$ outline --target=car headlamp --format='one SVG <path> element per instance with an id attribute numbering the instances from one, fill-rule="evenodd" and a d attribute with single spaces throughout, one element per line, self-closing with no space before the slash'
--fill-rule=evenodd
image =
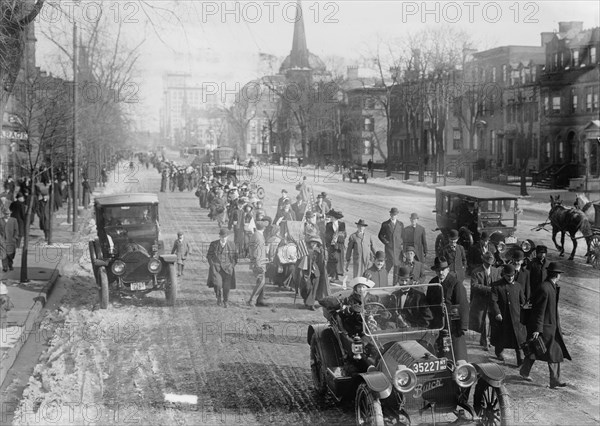
<path id="1" fill-rule="evenodd" d="M 351 345 L 352 352 L 354 355 L 354 359 L 361 359 L 364 352 L 364 348 L 362 340 L 359 336 L 355 336 Z"/>
<path id="2" fill-rule="evenodd" d="M 162 268 L 162 264 L 159 260 L 155 258 L 151 258 L 148 263 L 148 269 L 150 272 L 155 274 L 159 272 Z"/>
<path id="3" fill-rule="evenodd" d="M 532 247 L 531 243 L 527 240 L 526 240 L 521 243 L 521 249 L 526 253 L 530 251 L 531 251 Z"/>
<path id="4" fill-rule="evenodd" d="M 477 373 L 473 365 L 468 363 L 462 364 L 457 366 L 454 371 L 453 376 L 454 379 L 459 386 L 465 388 L 471 387 L 477 380 Z"/>
<path id="5" fill-rule="evenodd" d="M 501 252 L 499 253 L 504 253 L 507 249 L 507 248 L 506 244 L 502 241 L 498 243 L 498 250 Z"/>
<path id="6" fill-rule="evenodd" d="M 405 393 L 412 391 L 415 387 L 417 383 L 417 378 L 415 372 L 403 365 L 399 365 L 394 375 L 394 385 L 398 391 Z"/>
<path id="7" fill-rule="evenodd" d="M 125 263 L 121 260 L 116 260 L 111 264 L 111 269 L 113 274 L 118 276 L 122 275 L 125 271 Z"/>

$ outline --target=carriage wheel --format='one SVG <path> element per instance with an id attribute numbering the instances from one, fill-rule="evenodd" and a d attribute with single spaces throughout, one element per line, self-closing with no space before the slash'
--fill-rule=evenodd
<path id="1" fill-rule="evenodd" d="M 265 196 L 265 191 L 263 187 L 259 187 L 256 192 L 258 198 L 262 200 Z"/>
<path id="2" fill-rule="evenodd" d="M 590 243 L 589 261 L 595 269 L 600 269 L 600 235 L 594 235 Z"/>

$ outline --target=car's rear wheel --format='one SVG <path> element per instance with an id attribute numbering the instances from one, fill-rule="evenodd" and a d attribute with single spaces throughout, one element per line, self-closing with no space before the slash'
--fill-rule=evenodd
<path id="1" fill-rule="evenodd" d="M 177 266 L 174 262 L 168 265 L 168 272 L 169 272 L 166 285 L 165 292 L 167 303 L 170 306 L 174 306 L 177 298 L 178 287 L 178 283 L 176 270 Z"/>
<path id="2" fill-rule="evenodd" d="M 97 259 L 96 245 L 95 241 L 89 241 L 89 248 L 90 260 L 92 267 L 92 268 L 96 282 L 98 282 L 98 270 L 96 266 L 95 267 L 95 262 Z"/>
<path id="3" fill-rule="evenodd" d="M 99 292 L 100 296 L 100 309 L 107 309 L 109 302 L 109 284 L 106 269 L 104 266 L 98 267 L 98 278 L 100 286 Z"/>
<path id="4" fill-rule="evenodd" d="M 487 426 L 506 426 L 512 424 L 509 420 L 510 408 L 508 394 L 504 385 L 497 387 L 492 386 L 481 378 L 476 384 L 473 402 L 473 406 L 476 414 L 480 417 L 480 424 Z"/>
<path id="5" fill-rule="evenodd" d="M 324 357 L 318 342 L 317 334 L 316 334 L 311 337 L 310 352 L 310 361 L 313 383 L 316 393 L 321 396 L 325 395 L 327 391 L 326 376 L 326 368 Z"/>
<path id="6" fill-rule="evenodd" d="M 356 416 L 356 423 L 359 425 L 380 426 L 384 426 L 384 421 L 381 403 L 379 399 L 369 387 L 364 383 L 362 383 L 357 390 L 355 402 Z"/>

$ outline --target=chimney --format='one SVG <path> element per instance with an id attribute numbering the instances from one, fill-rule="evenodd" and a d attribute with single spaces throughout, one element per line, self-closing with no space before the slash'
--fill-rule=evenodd
<path id="1" fill-rule="evenodd" d="M 567 21 L 563 22 L 559 22 L 559 33 L 567 33 L 571 31 L 575 33 L 575 34 L 581 32 L 583 28 L 583 21 Z"/>
<path id="2" fill-rule="evenodd" d="M 553 32 L 542 32 L 541 35 L 541 43 L 542 47 L 546 45 L 548 43 L 553 39 L 555 33 Z"/>
<path id="3" fill-rule="evenodd" d="M 347 77 L 349 81 L 356 80 L 358 80 L 358 66 L 348 66 L 347 69 Z"/>

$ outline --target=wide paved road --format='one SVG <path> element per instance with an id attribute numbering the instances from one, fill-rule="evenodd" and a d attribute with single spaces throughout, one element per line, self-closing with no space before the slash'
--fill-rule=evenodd
<path id="1" fill-rule="evenodd" d="M 65 265 L 66 289 L 61 309 L 48 314 L 43 326 L 55 333 L 23 396 L 15 421 L 20 424 L 169 424 L 351 424 L 354 420 L 352 408 L 317 399 L 312 390 L 306 331 L 308 324 L 323 321 L 321 312 L 306 311 L 291 292 L 279 292 L 268 286 L 271 308 L 248 308 L 245 304 L 253 286 L 247 260 L 237 266 L 238 289 L 232 291 L 229 309 L 216 306 L 214 295 L 206 286 L 207 270 L 205 259 L 207 243 L 217 238 L 218 228 L 198 206 L 197 199 L 189 192 L 159 193 L 161 205 L 161 233 L 167 247 L 171 244 L 177 231 L 182 229 L 195 251 L 187 262 L 176 308 L 165 307 L 163 295 L 156 293 L 143 300 L 125 299 L 113 302 L 108 310 L 99 310 L 96 289 L 87 259 Z M 542 365 L 534 367 L 535 384 L 523 384 L 516 379 L 513 354 L 508 353 L 507 382 L 513 398 L 513 419 L 519 424 L 595 424 L 600 418 L 598 411 L 599 326 L 598 321 L 598 273 L 579 261 L 569 266 L 561 291 L 561 321 L 575 362 L 563 364 L 563 376 L 574 385 L 561 391 L 547 389 L 547 368 Z M 340 177 L 308 170 L 307 175 L 315 194 L 326 190 L 336 209 L 342 210 L 349 231 L 353 233 L 354 223 L 361 217 L 370 224 L 368 231 L 376 235 L 391 206 L 398 207 L 405 224 L 411 212 L 418 212 L 427 231 L 431 248 L 434 240 L 433 195 L 425 189 L 406 187 L 396 190 L 377 185 L 336 182 Z M 265 207 L 272 216 L 281 189 L 286 188 L 293 197 L 299 176 L 294 169 L 272 168 L 263 172 L 257 183 L 266 189 Z M 139 171 L 135 179 L 113 182 L 115 192 L 157 192 L 160 182 L 159 175 L 151 169 Z M 488 355 L 477 348 L 477 336 L 469 336 L 471 361 L 487 360 Z M 532 225 L 545 219 L 536 217 L 527 219 L 519 230 L 525 236 Z"/>

